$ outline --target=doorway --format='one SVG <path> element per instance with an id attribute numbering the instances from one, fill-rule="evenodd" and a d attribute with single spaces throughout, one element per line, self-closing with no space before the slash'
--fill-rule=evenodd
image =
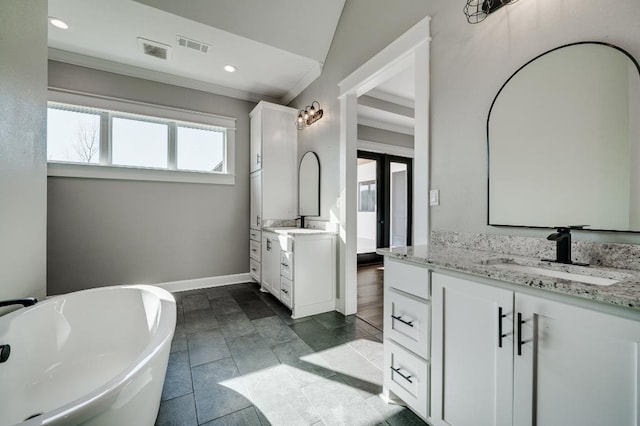
<path id="1" fill-rule="evenodd" d="M 396 246 L 406 246 L 411 245 L 412 177 L 412 159 L 385 154 L 362 151 L 358 151 L 357 192 L 358 196 L 357 209 L 357 247 L 358 265 L 377 263 L 381 263 L 382 258 L 374 252 L 378 248 Z"/>
<path id="2" fill-rule="evenodd" d="M 358 151 L 357 188 L 358 199 L 357 206 L 357 257 L 358 261 L 357 276 L 357 316 L 380 330 L 383 326 L 383 257 L 375 253 L 376 248 L 411 245 L 412 177 L 412 158 L 362 151 Z"/>

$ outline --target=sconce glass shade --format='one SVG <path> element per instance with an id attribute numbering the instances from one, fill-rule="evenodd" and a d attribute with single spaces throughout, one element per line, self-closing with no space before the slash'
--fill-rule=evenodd
<path id="1" fill-rule="evenodd" d="M 488 15 L 488 11 L 491 6 L 491 0 L 467 0 L 466 4 L 464 7 L 464 13 L 467 18 L 468 23 L 473 24 L 479 23 L 485 19 Z"/>

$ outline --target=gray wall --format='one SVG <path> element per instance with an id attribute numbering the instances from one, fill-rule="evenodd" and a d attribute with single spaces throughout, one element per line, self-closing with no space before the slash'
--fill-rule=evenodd
<path id="1" fill-rule="evenodd" d="M 615 5 L 595 0 L 523 0 L 500 10 L 477 25 L 469 25 L 461 11 L 464 1 L 438 0 L 404 0 L 400 3 L 380 0 L 348 0 L 346 4 L 321 76 L 291 103 L 299 108 L 317 99 L 325 111 L 325 118 L 299 133 L 300 151 L 313 150 L 318 152 L 323 169 L 332 171 L 323 174 L 322 212 L 324 217 L 338 216 L 337 201 L 339 194 L 339 104 L 337 99 L 339 82 L 425 16 L 431 16 L 431 54 L 430 105 L 431 187 L 440 189 L 441 205 L 431 209 L 431 230 L 544 236 L 549 231 L 488 227 L 486 223 L 486 117 L 495 94 L 502 84 L 517 68 L 542 52 L 567 43 L 584 40 L 607 41 L 623 48 L 640 59 L 640 40 L 637 22 L 640 15 L 640 3 L 636 0 L 618 0 Z M 578 239 L 640 243 L 640 237 L 630 234 L 596 233 L 578 233 Z"/>
<path id="2" fill-rule="evenodd" d="M 248 272 L 249 164 L 249 112 L 256 104 L 226 97 L 56 62 L 49 61 L 49 86 L 232 117 L 237 118 L 236 147 L 236 185 L 216 185 L 52 177 L 48 179 L 47 252 L 48 260 L 48 294 L 56 294 L 105 285 L 140 283 L 155 283 L 235 274 Z"/>
<path id="3" fill-rule="evenodd" d="M 45 293 L 46 261 L 45 253 L 46 241 L 46 138 L 47 2 L 43 0 L 3 0 L 0 15 L 0 134 L 0 300 L 25 296 L 43 297 Z"/>

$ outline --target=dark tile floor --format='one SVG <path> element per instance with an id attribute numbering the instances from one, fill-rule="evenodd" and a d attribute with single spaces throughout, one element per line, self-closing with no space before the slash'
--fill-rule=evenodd
<path id="1" fill-rule="evenodd" d="M 290 312 L 272 296 L 259 291 L 258 285 L 248 283 L 229 286 L 175 293 L 178 304 L 178 321 L 173 341 L 160 409 L 156 425 L 338 425 L 415 425 L 424 423 L 411 412 L 402 407 L 385 404 L 377 395 L 381 392 L 383 355 L 380 331 L 354 316 L 345 317 L 336 311 L 296 320 L 290 318 Z"/>

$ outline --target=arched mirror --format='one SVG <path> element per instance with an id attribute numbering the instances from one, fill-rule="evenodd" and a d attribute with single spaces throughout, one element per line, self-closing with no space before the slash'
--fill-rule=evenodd
<path id="1" fill-rule="evenodd" d="M 538 227 L 552 227 L 572 225 L 589 225 L 590 229 L 640 232 L 640 69 L 633 57 L 620 48 L 597 42 L 583 42 L 560 47 L 537 57 L 516 71 L 500 89 L 490 109 L 487 126 L 489 167 L 489 181 L 488 224 L 495 225 Z"/>
<path id="2" fill-rule="evenodd" d="M 298 188 L 299 190 L 298 198 L 299 202 L 299 216 L 304 217 L 308 216 L 315 217 L 320 216 L 320 168 L 318 156 L 313 152 L 309 151 L 304 154 L 300 163 Z"/>

